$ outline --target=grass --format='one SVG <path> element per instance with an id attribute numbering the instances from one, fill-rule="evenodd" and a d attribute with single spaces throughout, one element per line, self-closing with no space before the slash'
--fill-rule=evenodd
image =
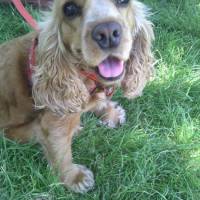
<path id="1" fill-rule="evenodd" d="M 114 130 L 99 126 L 96 118 L 90 114 L 82 116 L 85 128 L 81 136 L 75 139 L 73 145 L 73 152 L 75 162 L 84 164 L 91 168 L 95 174 L 96 184 L 95 189 L 87 194 L 83 195 L 74 194 L 64 189 L 52 172 L 45 159 L 40 147 L 34 144 L 27 144 L 21 145 L 0 137 L 0 200 L 28 200 L 32 199 L 59 200 L 130 200 L 200 200 L 200 194 L 200 69 L 200 0 L 145 0 L 144 2 L 149 5 L 154 13 L 151 17 L 155 25 L 156 40 L 154 44 L 154 52 L 159 61 L 156 70 L 157 74 L 155 80 L 145 88 L 144 95 L 133 101 L 124 100 L 118 93 L 114 98 L 120 102 L 127 111 L 128 122 L 123 126 Z M 0 6 L 0 44 L 4 41 L 25 33 L 30 30 L 18 14 L 10 7 Z"/>

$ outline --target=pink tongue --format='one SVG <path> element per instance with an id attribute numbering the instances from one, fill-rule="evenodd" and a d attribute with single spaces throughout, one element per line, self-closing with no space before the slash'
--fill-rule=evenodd
<path id="1" fill-rule="evenodd" d="M 124 62 L 116 58 L 108 58 L 105 60 L 100 64 L 99 64 L 98 68 L 100 75 L 106 78 L 114 78 L 120 76 L 122 74 L 124 67 Z"/>

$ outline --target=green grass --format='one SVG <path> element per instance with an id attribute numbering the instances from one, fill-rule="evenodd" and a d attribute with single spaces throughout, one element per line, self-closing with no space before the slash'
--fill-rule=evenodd
<path id="1" fill-rule="evenodd" d="M 128 122 L 123 126 L 114 130 L 99 126 L 96 118 L 92 115 L 83 115 L 83 121 L 85 128 L 81 136 L 75 139 L 73 145 L 74 162 L 84 164 L 91 168 L 95 174 L 96 184 L 95 189 L 87 194 L 83 195 L 74 194 L 64 189 L 57 178 L 53 174 L 44 157 L 40 147 L 33 144 L 20 145 L 0 137 L 0 200 L 28 200 L 32 199 L 65 200 L 139 200 L 200 200 L 200 194 L 200 22 L 200 0 L 145 0 L 154 13 L 151 17 L 155 25 L 156 39 L 154 45 L 154 51 L 158 61 L 155 80 L 145 88 L 144 95 L 133 101 L 124 100 L 118 93 L 114 98 L 120 102 L 127 111 Z M 0 6 L 0 44 L 4 41 L 27 32 L 28 28 L 19 15 L 10 7 Z"/>

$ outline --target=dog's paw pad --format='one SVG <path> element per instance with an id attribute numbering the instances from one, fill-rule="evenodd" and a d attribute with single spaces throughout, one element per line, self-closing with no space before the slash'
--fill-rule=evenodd
<path id="1" fill-rule="evenodd" d="M 72 190 L 77 193 L 85 193 L 92 189 L 94 186 L 94 178 L 93 174 L 90 170 L 85 167 L 81 165 L 77 165 L 78 169 L 78 171 L 74 178 L 72 185 L 70 186 L 71 190 Z"/>

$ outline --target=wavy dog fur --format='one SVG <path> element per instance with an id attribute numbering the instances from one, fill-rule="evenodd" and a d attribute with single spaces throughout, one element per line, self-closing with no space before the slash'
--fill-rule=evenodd
<path id="1" fill-rule="evenodd" d="M 119 1 L 107 0 L 78 0 L 74 1 L 62 0 L 56 0 L 49 15 L 42 24 L 39 32 L 35 33 L 30 33 L 26 35 L 5 43 L 0 46 L 0 127 L 5 129 L 5 135 L 10 138 L 25 142 L 31 139 L 34 139 L 41 144 L 48 160 L 58 172 L 60 178 L 64 185 L 73 191 L 83 193 L 93 188 L 94 184 L 94 180 L 92 172 L 84 166 L 72 163 L 71 142 L 73 135 L 81 130 L 80 123 L 80 117 L 82 113 L 89 111 L 93 112 L 100 117 L 101 123 L 110 127 L 114 128 L 121 124 L 125 123 L 126 117 L 124 109 L 115 102 L 111 102 L 111 97 L 106 95 L 105 91 L 111 87 L 121 87 L 126 98 L 134 98 L 141 95 L 146 83 L 153 77 L 154 67 L 154 58 L 151 49 L 152 41 L 154 38 L 152 24 L 147 18 L 147 9 L 143 4 L 135 0 L 127 1 L 127 5 L 120 5 Z M 109 27 L 113 28 L 113 23 L 115 27 L 121 27 L 120 43 L 114 48 L 103 49 L 95 39 L 91 36 L 94 29 L 98 26 L 103 27 L 102 31 L 110 31 Z M 109 79 L 102 77 L 97 67 L 106 60 L 111 60 L 114 58 L 123 63 L 123 71 L 120 76 L 114 79 Z M 31 89 L 29 86 L 29 80 L 26 72 L 29 55 L 29 50 L 35 37 L 38 39 L 38 44 L 35 50 L 36 56 L 36 64 L 32 78 L 33 84 Z M 65 8 L 70 5 L 77 7 L 82 10 L 77 17 L 70 18 L 66 15 Z M 95 90 L 97 83 L 79 72 L 84 70 L 96 76 L 101 87 Z"/>
<path id="2" fill-rule="evenodd" d="M 36 107 L 40 108 L 47 108 L 60 115 L 63 115 L 69 113 L 78 112 L 82 111 L 89 98 L 89 94 L 87 89 L 83 82 L 80 78 L 78 72 L 73 68 L 76 63 L 76 59 L 74 57 L 64 46 L 61 37 L 59 25 L 53 21 L 50 21 L 45 28 L 41 30 L 39 37 L 39 41 L 38 48 L 38 64 L 35 68 L 35 71 L 33 77 L 33 96 L 35 103 Z"/>
<path id="3" fill-rule="evenodd" d="M 154 70 L 153 65 L 155 60 L 154 59 L 151 49 L 151 45 L 152 41 L 154 38 L 154 36 L 152 28 L 152 24 L 144 18 L 141 27 L 139 27 L 134 38 L 133 43 L 133 47 L 131 52 L 130 57 L 127 63 L 127 68 L 125 77 L 123 82 L 122 83 L 122 88 L 124 92 L 124 96 L 128 98 L 134 98 L 138 96 L 141 96 L 143 90 L 147 82 L 153 78 Z"/>

